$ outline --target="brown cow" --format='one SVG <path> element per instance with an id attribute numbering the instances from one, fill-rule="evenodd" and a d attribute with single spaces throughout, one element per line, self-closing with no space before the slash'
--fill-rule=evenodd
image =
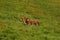
<path id="1" fill-rule="evenodd" d="M 39 25 L 39 22 L 37 20 L 33 20 L 26 17 L 22 17 L 22 20 L 24 24 L 35 25 Z"/>

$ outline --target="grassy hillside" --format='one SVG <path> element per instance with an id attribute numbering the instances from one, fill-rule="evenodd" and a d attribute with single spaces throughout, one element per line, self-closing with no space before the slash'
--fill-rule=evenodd
<path id="1" fill-rule="evenodd" d="M 0 40 L 60 40 L 60 0 L 0 0 Z M 25 16 L 29 18 L 38 20 L 40 23 L 40 25 L 39 26 L 31 25 L 27 25 L 26 23 L 26 25 L 21 21 L 21 17 L 24 16 Z"/>

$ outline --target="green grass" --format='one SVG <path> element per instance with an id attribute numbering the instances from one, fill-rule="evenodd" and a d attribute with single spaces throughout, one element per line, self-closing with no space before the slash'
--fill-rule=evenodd
<path id="1" fill-rule="evenodd" d="M 58 0 L 0 0 L 0 40 L 60 40 L 60 1 Z M 40 23 L 40 25 L 39 26 L 31 25 L 24 24 L 21 20 L 22 15 L 23 16 L 25 16 L 29 18 L 38 20 Z"/>

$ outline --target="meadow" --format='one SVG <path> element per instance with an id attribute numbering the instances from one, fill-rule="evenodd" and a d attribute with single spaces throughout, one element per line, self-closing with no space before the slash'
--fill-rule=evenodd
<path id="1" fill-rule="evenodd" d="M 0 40 L 60 40 L 60 0 L 0 0 Z M 25 16 L 31 19 L 35 19 L 39 21 L 40 23 L 41 24 L 37 26 L 33 25 L 29 25 L 25 24 L 21 21 L 21 17 L 22 17 Z"/>

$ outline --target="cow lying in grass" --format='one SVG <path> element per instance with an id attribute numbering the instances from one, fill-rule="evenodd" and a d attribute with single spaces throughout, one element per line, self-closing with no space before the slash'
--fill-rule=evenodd
<path id="1" fill-rule="evenodd" d="M 39 22 L 37 20 L 33 20 L 26 17 L 22 17 L 22 19 L 23 23 L 31 25 L 39 25 Z"/>

